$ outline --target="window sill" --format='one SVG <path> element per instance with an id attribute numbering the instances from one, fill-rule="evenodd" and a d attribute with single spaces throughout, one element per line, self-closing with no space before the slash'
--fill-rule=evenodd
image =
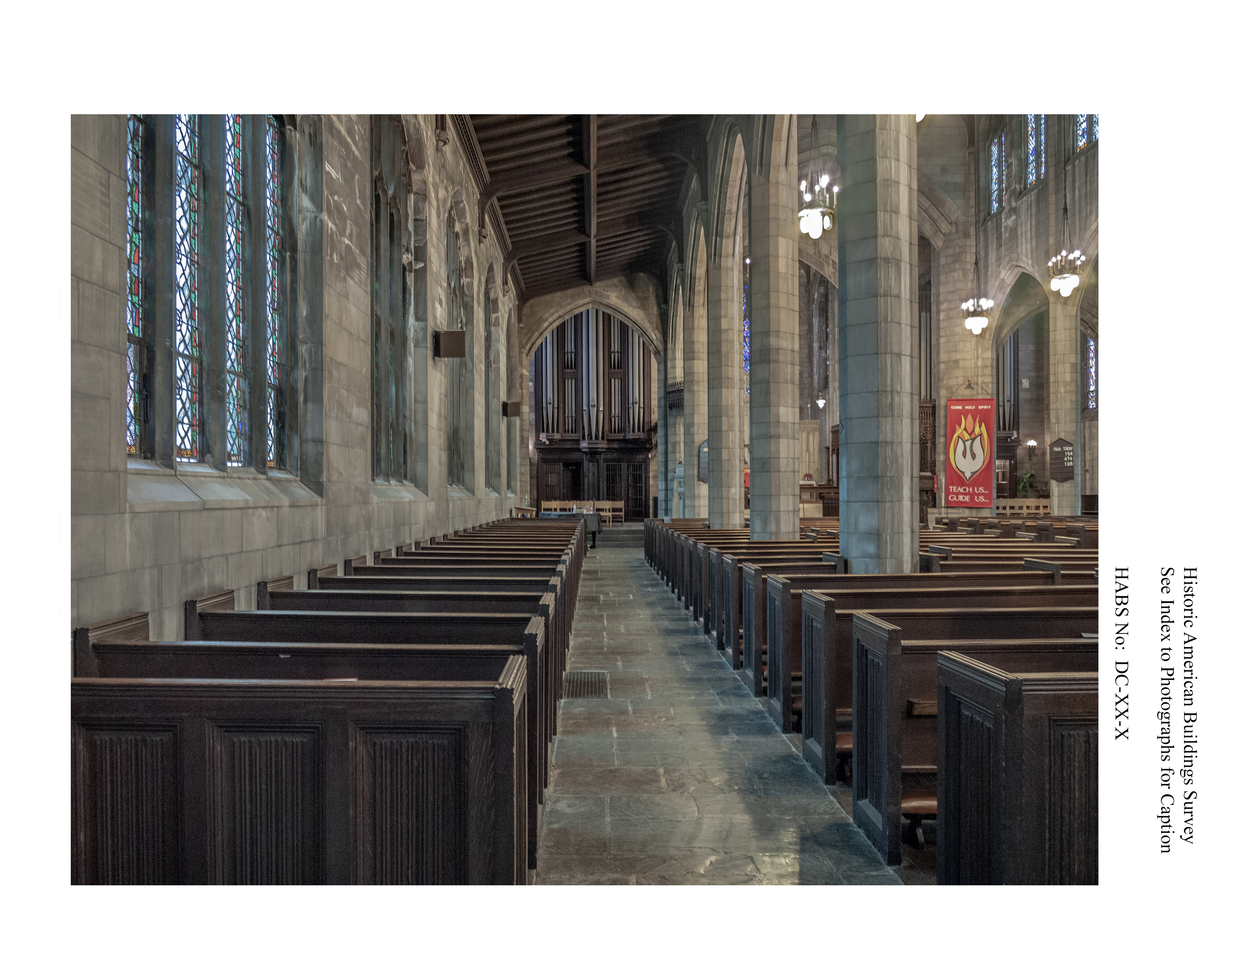
<path id="1" fill-rule="evenodd" d="M 149 460 L 128 460 L 127 492 L 128 511 L 133 513 L 275 506 L 319 505 L 323 500 L 288 473 L 264 475 L 251 468 L 221 471 L 199 463 L 180 463 L 173 469 L 164 468 Z"/>
<path id="2" fill-rule="evenodd" d="M 447 485 L 447 499 L 471 499 L 475 498 L 474 494 L 463 487 L 458 485 Z"/>
<path id="3" fill-rule="evenodd" d="M 373 480 L 370 487 L 371 501 L 405 501 L 428 498 L 411 484 L 405 483 Z"/>

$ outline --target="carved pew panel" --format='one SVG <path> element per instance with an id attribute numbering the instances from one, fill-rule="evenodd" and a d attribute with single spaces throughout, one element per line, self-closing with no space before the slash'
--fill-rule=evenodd
<path id="1" fill-rule="evenodd" d="M 522 814 L 514 809 L 519 796 L 516 736 L 525 695 L 523 662 L 515 657 L 504 661 L 497 679 L 458 683 L 72 680 L 72 883 L 525 883 L 527 874 Z"/>

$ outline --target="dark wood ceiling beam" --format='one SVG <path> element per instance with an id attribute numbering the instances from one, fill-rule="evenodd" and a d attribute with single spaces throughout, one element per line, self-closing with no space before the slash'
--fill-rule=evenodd
<path id="1" fill-rule="evenodd" d="M 557 210 L 573 212 L 577 211 L 577 193 L 572 191 L 573 187 L 565 185 L 561 188 L 551 191 L 541 189 L 535 190 L 524 199 L 510 201 L 509 208 L 511 215 L 530 216 L 537 213 L 548 213 Z"/>
<path id="2" fill-rule="evenodd" d="M 571 140 L 569 136 L 558 138 L 552 138 L 541 141 L 522 143 L 513 143 L 493 152 L 483 152 L 487 164 L 494 165 L 509 165 L 521 160 L 542 161 L 549 159 L 561 159 L 570 157 L 571 149 Z"/>
<path id="3" fill-rule="evenodd" d="M 664 172 L 641 172 L 628 177 L 614 180 L 604 180 L 601 186 L 602 194 L 608 199 L 615 198 L 625 194 L 637 194 L 644 191 L 654 190 L 668 185 L 676 186 L 680 181 L 675 173 Z"/>
<path id="4" fill-rule="evenodd" d="M 588 167 L 588 174 L 585 185 L 585 208 L 586 218 L 588 283 L 593 284 L 597 280 L 597 176 L 598 152 L 597 115 L 586 115 L 583 122 L 585 138 L 584 159 Z"/>
<path id="5" fill-rule="evenodd" d="M 516 192 L 525 189 L 539 188 L 567 181 L 588 174 L 588 168 L 576 162 L 569 161 L 555 164 L 542 168 L 525 171 L 516 169 L 512 171 L 512 175 L 504 175 L 500 178 L 492 178 L 481 195 L 479 203 L 480 227 L 484 227 L 484 215 L 489 204 L 503 192 Z"/>
<path id="6" fill-rule="evenodd" d="M 577 230 L 568 230 L 539 236 L 518 238 L 507 256 L 508 263 L 512 258 L 520 258 L 552 250 L 559 250 L 568 246 L 582 246 L 587 243 L 588 237 L 584 232 Z"/>
<path id="7" fill-rule="evenodd" d="M 520 227 L 520 231 L 526 229 L 531 236 L 545 235 L 571 229 L 582 229 L 583 221 L 574 213 L 561 213 L 529 220 Z"/>
<path id="8" fill-rule="evenodd" d="M 502 115 L 498 116 L 473 116 L 482 145 L 504 140 L 518 133 L 546 128 L 557 129 L 569 124 L 569 116 L 561 115 Z"/>

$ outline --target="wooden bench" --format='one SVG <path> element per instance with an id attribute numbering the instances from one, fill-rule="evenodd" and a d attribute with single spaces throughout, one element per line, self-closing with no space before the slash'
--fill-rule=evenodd
<path id="1" fill-rule="evenodd" d="M 874 611 L 903 608 L 938 609 L 1030 608 L 1047 610 L 1056 607 L 1097 607 L 1098 587 L 1058 586 L 1027 582 L 1022 574 L 1020 584 L 998 587 L 923 585 L 909 582 L 894 586 L 853 588 L 841 577 L 791 579 L 779 576 L 766 577 L 767 710 L 784 733 L 798 730 L 801 721 L 803 704 L 799 691 L 806 676 L 804 660 L 802 599 L 805 591 L 831 599 L 835 612 Z M 842 691 L 839 677 L 837 695 L 832 697 L 837 708 L 849 707 L 850 694 Z M 844 630 L 838 628 L 838 666 L 842 663 Z"/>
<path id="2" fill-rule="evenodd" d="M 264 602 L 259 598 L 258 609 L 388 613 L 417 613 L 427 615 L 494 613 L 534 613 L 544 621 L 546 640 L 539 685 L 529 681 L 530 694 L 541 708 L 541 713 L 549 738 L 556 736 L 558 699 L 561 693 L 563 666 L 559 663 L 565 655 L 566 643 L 557 614 L 556 597 L 552 587 L 540 593 L 495 590 L 488 596 L 489 591 L 482 588 L 473 591 L 387 590 L 352 589 L 270 592 Z M 353 582 L 358 578 L 343 578 Z"/>
<path id="3" fill-rule="evenodd" d="M 71 883 L 215 884 L 220 883 L 327 883 L 523 884 L 527 880 L 525 767 L 520 760 L 526 694 L 524 661 L 508 656 L 482 678 L 458 681 L 380 681 L 71 679 Z"/>
<path id="4" fill-rule="evenodd" d="M 546 626 L 542 617 L 529 613 L 444 613 L 440 614 L 340 611 L 269 610 L 199 612 L 187 640 L 284 643 L 477 645 L 496 653 L 504 649 L 527 660 L 526 676 L 530 699 L 527 717 L 530 759 L 536 781 L 534 794 L 539 804 L 542 788 L 549 775 L 550 729 L 550 659 L 547 652 Z M 529 859 L 535 859 L 535 838 L 530 836 Z M 534 823 L 540 814 L 534 811 Z"/>
<path id="5" fill-rule="evenodd" d="M 780 570 L 788 570 L 790 576 L 808 576 L 831 577 L 837 575 L 837 569 L 833 564 L 819 561 L 785 563 L 770 561 L 763 563 L 746 560 L 726 565 L 724 573 L 724 587 L 727 597 L 724 613 L 727 636 L 730 643 L 739 640 L 741 656 L 734 669 L 756 697 L 763 695 L 764 683 L 760 657 L 766 643 L 766 609 L 765 590 L 766 576 Z M 739 592 L 736 577 L 739 572 L 741 578 Z"/>
<path id="6" fill-rule="evenodd" d="M 960 645 L 959 652 L 940 652 L 937 657 L 938 817 L 937 874 L 938 884 L 1096 884 L 1098 880 L 1098 677 L 1092 664 L 1063 668 L 1025 667 L 1018 658 L 999 659 L 973 654 Z"/>
<path id="7" fill-rule="evenodd" d="M 812 542 L 795 544 L 779 550 L 762 551 L 745 542 L 710 544 L 697 541 L 694 547 L 696 558 L 692 587 L 694 619 L 702 623 L 704 634 L 713 635 L 718 647 L 721 641 L 718 631 L 725 584 L 723 573 L 725 556 L 733 556 L 732 571 L 736 574 L 742 559 L 757 563 L 780 562 L 819 562 L 822 553 L 827 550 L 836 550 L 836 543 L 826 541 L 820 545 Z M 730 577 L 730 583 L 739 582 L 739 577 Z M 822 572 L 831 573 L 835 570 L 831 567 Z"/>
<path id="8" fill-rule="evenodd" d="M 958 649 L 991 663 L 1010 663 L 1022 670 L 1098 669 L 1096 641 L 1082 638 L 1003 637 L 984 639 L 904 639 L 902 629 L 874 615 L 860 613 L 853 620 L 855 686 L 853 730 L 854 767 L 852 790 L 853 818 L 889 866 L 901 861 L 902 815 L 912 816 L 919 836 L 920 818 L 937 814 L 938 738 L 938 652 Z M 1030 634 L 1024 627 L 1016 633 Z"/>
<path id="9" fill-rule="evenodd" d="M 837 602 L 825 592 L 803 590 L 800 639 L 802 676 L 801 681 L 801 747 L 804 758 L 828 785 L 836 783 L 839 763 L 838 734 L 838 712 L 853 718 L 856 688 L 853 625 L 857 610 L 837 609 Z M 1097 630 L 1097 608 L 1093 606 L 1059 607 L 877 608 L 874 615 L 905 630 L 902 636 L 914 639 L 1069 638 Z"/>

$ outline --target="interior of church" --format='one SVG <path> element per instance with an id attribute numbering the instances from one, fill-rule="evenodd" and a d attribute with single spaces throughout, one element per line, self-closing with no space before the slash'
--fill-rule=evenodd
<path id="1" fill-rule="evenodd" d="M 73 675 L 73 883 L 1097 883 L 1097 659 L 1099 436 L 1099 115 L 80 115 L 71 117 L 71 664 Z M 1012 780 L 964 761 L 993 725 L 1049 756 Z"/>

